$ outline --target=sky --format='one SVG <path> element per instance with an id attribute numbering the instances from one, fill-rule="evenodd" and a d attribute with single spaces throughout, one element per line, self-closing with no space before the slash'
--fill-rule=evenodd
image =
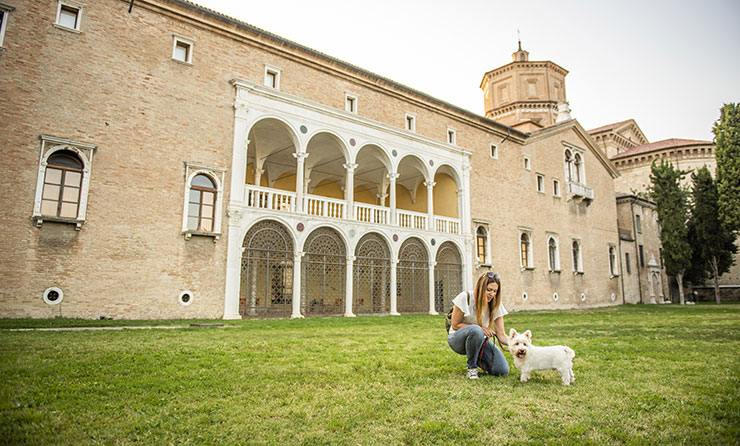
<path id="1" fill-rule="evenodd" d="M 713 140 L 712 127 L 723 103 L 740 102 L 740 1 L 736 0 L 639 0 L 605 1 L 595 0 L 529 1 L 437 0 L 378 0 L 359 2 L 343 0 L 274 0 L 268 1 L 194 0 L 196 3 L 357 66 L 473 112 L 483 115 L 483 94 L 479 87 L 484 73 L 511 62 L 519 36 L 532 61 L 549 60 L 568 70 L 566 93 L 573 115 L 586 130 L 633 118 L 651 143 L 669 138 Z"/>

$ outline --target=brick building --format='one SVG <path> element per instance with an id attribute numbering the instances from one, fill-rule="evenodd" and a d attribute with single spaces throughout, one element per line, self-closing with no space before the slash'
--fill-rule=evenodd
<path id="1" fill-rule="evenodd" d="M 6 272 L 0 296 L 3 317 L 172 318 L 389 314 L 445 311 L 457 291 L 472 287 L 475 275 L 492 268 L 503 276 L 502 293 L 507 309 L 609 306 L 623 301 L 614 179 L 619 175 L 588 133 L 566 112 L 564 70 L 550 62 L 537 63 L 532 73 L 516 52 L 511 66 L 523 75 L 515 79 L 496 79 L 498 92 L 509 81 L 507 100 L 520 104 L 520 94 L 544 107 L 528 107 L 524 125 L 494 121 L 270 33 L 183 0 L 138 0 L 130 14 L 127 0 L 101 0 L 84 4 L 69 0 L 1 0 L 0 88 L 7 105 L 0 114 L 5 129 L 0 144 L 8 155 L 0 162 L 7 175 L 0 181 L 5 205 L 1 268 Z M 561 75 L 555 96 L 540 97 L 549 68 Z M 495 98 L 487 99 L 492 110 L 500 108 Z"/>

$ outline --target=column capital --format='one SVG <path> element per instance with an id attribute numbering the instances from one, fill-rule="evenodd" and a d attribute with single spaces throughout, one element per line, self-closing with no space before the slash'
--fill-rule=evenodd
<path id="1" fill-rule="evenodd" d="M 386 176 L 391 182 L 395 182 L 400 175 L 400 174 L 395 172 L 391 172 L 386 175 Z"/>
<path id="2" fill-rule="evenodd" d="M 350 171 L 352 171 L 358 167 L 358 164 L 356 163 L 346 163 L 342 165 L 344 168 Z"/>
<path id="3" fill-rule="evenodd" d="M 295 152 L 297 153 L 292 153 L 292 156 L 298 160 L 300 162 L 302 161 L 309 156 L 309 153 L 303 152 Z"/>
<path id="4" fill-rule="evenodd" d="M 305 254 L 305 252 L 299 251 L 295 251 L 293 254 L 295 263 L 296 262 L 300 262 L 302 258 Z"/>
<path id="5" fill-rule="evenodd" d="M 356 256 L 352 255 L 347 255 L 346 258 L 347 262 L 352 262 L 356 261 Z"/>
<path id="6" fill-rule="evenodd" d="M 425 181 L 424 184 L 428 188 L 433 188 L 436 184 L 436 182 L 432 181 Z"/>

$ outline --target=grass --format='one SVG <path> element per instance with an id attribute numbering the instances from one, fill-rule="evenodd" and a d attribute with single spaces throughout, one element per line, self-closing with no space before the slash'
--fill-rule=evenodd
<path id="1" fill-rule="evenodd" d="M 188 327 L 192 321 L 132 321 L 0 320 L 0 327 L 95 325 L 174 324 L 186 327 L 163 330 L 0 332 L 0 444 L 421 444 L 738 444 L 740 440 L 740 304 L 718 306 L 628 306 L 565 312 L 545 311 L 512 313 L 506 317 L 506 328 L 531 329 L 536 345 L 568 344 L 576 351 L 574 386 L 562 387 L 556 371 L 535 372 L 528 383 L 521 383 L 509 355 L 510 377 L 483 376 L 477 381 L 465 380 L 465 358 L 448 349 L 442 316 L 417 316 L 225 321 L 227 327 Z"/>

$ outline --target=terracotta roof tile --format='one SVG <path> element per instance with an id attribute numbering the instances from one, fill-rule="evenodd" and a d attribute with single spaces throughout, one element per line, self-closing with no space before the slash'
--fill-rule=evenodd
<path id="1" fill-rule="evenodd" d="M 682 139 L 671 138 L 634 147 L 611 158 L 612 159 L 619 159 L 645 153 L 649 153 L 664 150 L 670 148 L 675 148 L 699 145 L 713 145 L 713 142 L 709 141 Z"/>

